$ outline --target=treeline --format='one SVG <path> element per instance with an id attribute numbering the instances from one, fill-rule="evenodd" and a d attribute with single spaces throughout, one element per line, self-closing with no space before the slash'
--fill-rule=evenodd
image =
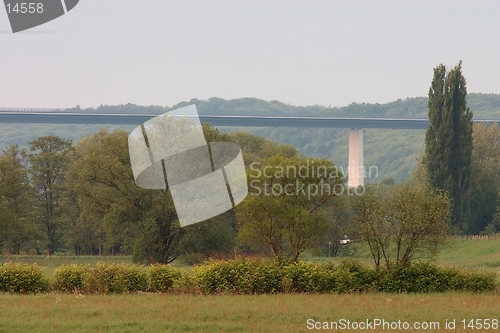
<path id="1" fill-rule="evenodd" d="M 102 130 L 74 144 L 70 141 L 51 135 L 41 137 L 30 142 L 27 150 L 13 144 L 0 155 L 0 249 L 4 252 L 13 254 L 30 253 L 50 255 L 59 252 L 81 255 L 125 254 L 134 256 L 135 261 L 169 263 L 181 255 L 192 261 L 202 260 L 213 255 L 228 256 L 236 250 L 237 229 L 235 212 L 231 211 L 210 220 L 184 228 L 180 228 L 171 196 L 168 190 L 147 190 L 139 188 L 134 182 L 128 150 L 128 133 L 124 131 L 109 132 Z M 207 141 L 233 141 L 244 147 L 244 153 L 247 160 L 259 161 L 275 155 L 297 156 L 296 149 L 289 145 L 280 145 L 246 133 L 224 134 L 207 124 L 203 126 Z"/>
<path id="2" fill-rule="evenodd" d="M 377 267 L 406 265 L 416 258 L 429 258 L 437 253 L 450 231 L 450 200 L 445 194 L 433 191 L 428 187 L 423 167 L 419 166 L 409 181 L 397 185 L 392 178 L 359 190 L 357 194 L 346 187 L 346 175 L 330 160 L 302 156 L 292 145 L 281 145 L 249 133 L 241 132 L 223 133 L 206 123 L 203 128 L 207 142 L 235 142 L 241 148 L 246 165 L 250 195 L 234 209 L 212 219 L 183 228 L 180 227 L 169 190 L 148 190 L 140 188 L 134 183 L 127 143 L 128 133 L 124 131 L 109 132 L 102 130 L 75 143 L 52 135 L 44 136 L 30 142 L 27 150 L 14 145 L 6 149 L 0 157 L 0 246 L 4 253 L 18 254 L 23 253 L 50 254 L 60 252 L 78 255 L 126 254 L 143 263 L 169 263 L 181 256 L 189 262 L 196 263 L 211 257 L 228 258 L 241 254 L 256 255 L 286 256 L 295 262 L 304 251 L 334 255 L 343 252 L 353 243 L 359 242 L 367 246 Z M 492 234 L 500 231 L 499 197 L 500 187 L 500 131 L 498 126 L 475 125 L 471 180 L 471 205 L 473 209 L 465 230 L 472 234 Z"/>
<path id="3" fill-rule="evenodd" d="M 230 100 L 214 97 L 207 100 L 193 99 L 179 103 L 171 107 L 151 106 L 141 106 L 130 103 L 116 106 L 104 105 L 94 108 L 88 108 L 82 109 L 78 107 L 66 110 L 69 111 L 95 113 L 137 113 L 160 114 L 191 104 L 195 103 L 200 114 L 213 115 L 240 115 L 309 116 L 354 117 L 389 117 L 412 118 L 427 118 L 428 97 L 418 97 L 402 99 L 383 104 L 358 103 L 354 102 L 347 106 L 336 107 L 316 105 L 302 106 L 295 106 L 275 100 L 267 101 L 255 98 L 241 98 Z M 478 118 L 500 118 L 500 94 L 492 94 L 470 93 L 467 99 L 467 104 Z"/>

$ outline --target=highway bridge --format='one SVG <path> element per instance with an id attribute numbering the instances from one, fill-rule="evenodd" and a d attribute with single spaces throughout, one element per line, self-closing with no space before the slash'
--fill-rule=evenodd
<path id="1" fill-rule="evenodd" d="M 201 122 L 208 122 L 215 126 L 242 127 L 274 127 L 317 128 L 380 128 L 403 129 L 426 129 L 429 123 L 427 119 L 372 118 L 347 118 L 329 117 L 267 116 L 234 116 L 212 115 L 200 115 Z M 105 114 L 98 113 L 52 112 L 0 111 L 0 123 L 37 123 L 60 124 L 106 124 L 129 125 L 139 125 L 160 114 L 119 114 L 115 113 Z"/>

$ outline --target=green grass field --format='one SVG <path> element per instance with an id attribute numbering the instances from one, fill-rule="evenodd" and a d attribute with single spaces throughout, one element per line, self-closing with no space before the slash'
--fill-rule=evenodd
<path id="1" fill-rule="evenodd" d="M 500 268 L 500 240 L 489 240 L 474 239 L 470 240 L 452 240 L 448 248 L 447 248 L 441 252 L 438 258 L 438 263 L 443 264 L 452 265 L 465 268 L 475 269 L 480 267 L 498 269 Z"/>
<path id="2" fill-rule="evenodd" d="M 408 322 L 411 326 L 416 322 L 437 322 L 440 326 L 438 331 L 444 331 L 446 321 L 456 320 L 458 326 L 454 332 L 470 332 L 471 328 L 461 329 L 461 320 L 469 321 L 476 318 L 500 319 L 500 304 L 498 295 L 452 294 L 419 295 L 411 294 L 325 295 L 297 294 L 234 296 L 167 295 L 142 294 L 122 295 L 63 295 L 59 294 L 29 295 L 0 295 L 0 332 L 114 332 L 118 333 L 131 332 L 308 332 L 307 320 L 322 322 L 338 321 L 342 319 L 357 322 L 378 319 L 388 322 Z M 367 331 L 385 331 L 379 329 Z"/>
<path id="3" fill-rule="evenodd" d="M 232 295 L 213 296 L 160 294 L 85 295 L 51 293 L 34 295 L 18 295 L 0 294 L 0 332 L 206 332 L 309 332 L 313 324 L 331 323 L 343 319 L 353 322 L 380 319 L 390 323 L 400 321 L 412 325 L 416 322 L 427 323 L 432 322 L 439 323 L 439 330 L 435 326 L 431 331 L 451 331 L 445 329 L 445 323 L 456 319 L 455 332 L 469 332 L 479 330 L 467 327 L 471 319 L 481 319 L 500 320 L 500 295 L 495 293 L 483 294 L 452 293 L 438 294 L 389 294 L 379 293 L 355 295 L 325 295 L 303 294 L 253 295 L 238 296 Z M 447 248 L 439 255 L 438 264 L 458 266 L 465 269 L 499 271 L 500 263 L 500 240 L 452 240 Z M 124 256 L 109 257 L 39 256 L 0 257 L 0 263 L 8 261 L 18 261 L 26 263 L 36 263 L 44 267 L 46 276 L 52 279 L 54 269 L 59 265 L 72 263 L 94 265 L 98 262 L 132 264 L 131 258 Z M 337 258 L 306 257 L 307 260 L 316 261 L 341 260 Z M 357 256 L 362 262 L 370 263 L 365 253 Z M 367 331 L 389 331 L 379 328 Z M 488 331 L 500 331 L 491 327 Z M 462 320 L 467 320 L 465 329 Z"/>

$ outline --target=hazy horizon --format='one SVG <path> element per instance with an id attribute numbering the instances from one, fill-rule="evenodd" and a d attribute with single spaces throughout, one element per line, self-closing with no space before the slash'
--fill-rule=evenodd
<path id="1" fill-rule="evenodd" d="M 145 0 L 83 0 L 69 13 L 43 25 L 17 34 L 11 34 L 5 9 L 0 9 L 0 107 L 72 108 L 79 104 L 82 108 L 124 104 L 171 106 L 194 98 L 205 100 L 211 97 L 219 97 L 227 100 L 248 97 L 300 106 L 314 105 L 341 107 L 354 103 L 386 103 L 401 99 L 427 96 L 434 67 L 441 63 L 453 68 L 461 59 L 469 93 L 500 93 L 500 45 L 495 41 L 494 32 L 500 30 L 500 1 L 378 1 L 262 1 Z"/>

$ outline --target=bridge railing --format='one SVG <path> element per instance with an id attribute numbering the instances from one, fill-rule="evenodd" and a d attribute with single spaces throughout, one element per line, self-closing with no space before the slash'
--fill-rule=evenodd
<path id="1" fill-rule="evenodd" d="M 0 107 L 0 112 L 49 112 L 59 112 L 67 110 L 68 109 L 62 108 L 33 108 L 5 107 Z"/>

